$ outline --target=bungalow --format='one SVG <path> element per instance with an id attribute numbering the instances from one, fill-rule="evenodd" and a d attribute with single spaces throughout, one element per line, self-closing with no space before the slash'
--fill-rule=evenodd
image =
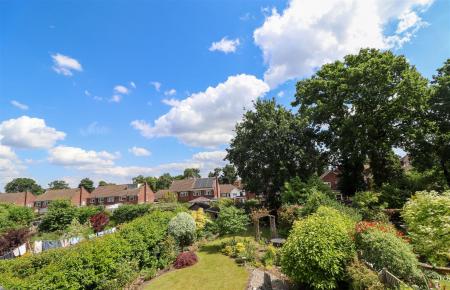
<path id="1" fill-rule="evenodd" d="M 246 197 L 245 192 L 234 185 L 232 184 L 220 184 L 220 197 L 231 198 L 236 200 L 240 200 L 242 201 L 246 199 Z"/>
<path id="2" fill-rule="evenodd" d="M 194 199 L 200 197 L 205 197 L 209 199 L 218 199 L 220 196 L 220 186 L 217 177 L 210 177 L 208 178 L 194 178 L 179 180 L 174 180 L 170 186 L 169 191 L 176 193 L 178 198 L 178 201 L 182 202 L 186 202 Z"/>
<path id="3" fill-rule="evenodd" d="M 6 203 L 13 204 L 21 206 L 32 207 L 34 206 L 34 202 L 36 197 L 30 192 L 18 192 L 16 193 L 0 193 L 0 203 Z"/>
<path id="4" fill-rule="evenodd" d="M 59 200 L 66 200 L 70 201 L 72 205 L 77 206 L 84 206 L 87 204 L 87 200 L 89 196 L 89 192 L 83 187 L 79 188 L 67 189 L 61 189 L 47 190 L 41 195 L 36 196 L 34 203 L 34 207 L 38 210 L 39 213 L 43 213 L 47 211 L 47 207 L 52 201 Z"/>
<path id="5" fill-rule="evenodd" d="M 111 185 L 100 186 L 95 189 L 90 195 L 88 199 L 88 205 L 105 205 L 106 208 L 112 209 L 117 207 L 121 204 L 130 204 L 153 203 L 155 199 L 155 196 L 149 185 L 147 183 L 143 184 L 133 184 Z"/>

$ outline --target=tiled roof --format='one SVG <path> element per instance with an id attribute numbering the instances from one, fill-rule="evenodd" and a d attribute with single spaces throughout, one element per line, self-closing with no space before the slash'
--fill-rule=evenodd
<path id="1" fill-rule="evenodd" d="M 90 195 L 91 198 L 105 197 L 116 196 L 137 195 L 139 194 L 139 192 L 140 188 L 135 185 L 129 184 L 124 184 L 120 185 L 110 185 L 100 186 L 95 189 Z"/>
<path id="2" fill-rule="evenodd" d="M 211 178 L 195 178 L 179 180 L 174 180 L 171 185 L 169 189 L 169 190 L 174 192 L 187 191 L 191 191 L 194 189 L 200 189 L 213 188 L 215 180 L 214 176 Z"/>
<path id="3" fill-rule="evenodd" d="M 189 203 L 207 203 L 211 202 L 211 199 L 209 199 L 205 197 L 198 197 L 194 199 L 189 201 Z"/>
<path id="4" fill-rule="evenodd" d="M 219 185 L 220 187 L 220 192 L 223 193 L 229 193 L 233 190 L 237 188 L 237 187 L 232 184 L 221 184 Z"/>
<path id="5" fill-rule="evenodd" d="M 43 194 L 36 196 L 36 200 L 34 201 L 45 201 L 52 200 L 65 199 L 63 200 L 71 199 L 75 196 L 80 194 L 80 188 L 76 188 L 72 189 L 66 189 L 50 190 L 46 190 Z"/>
<path id="6" fill-rule="evenodd" d="M 215 178 L 211 177 L 212 178 L 201 178 L 195 179 L 194 185 L 193 187 L 194 189 L 205 188 L 212 188 L 214 184 Z"/>
<path id="7" fill-rule="evenodd" d="M 25 192 L 19 192 L 15 193 L 0 193 L 0 203 L 10 203 L 19 204 L 23 205 L 25 202 Z"/>

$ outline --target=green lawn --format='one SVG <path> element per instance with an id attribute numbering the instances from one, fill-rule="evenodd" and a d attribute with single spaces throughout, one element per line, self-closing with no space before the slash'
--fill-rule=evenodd
<path id="1" fill-rule="evenodd" d="M 199 260 L 197 264 L 191 267 L 172 271 L 162 275 L 150 281 L 144 289 L 151 290 L 160 290 L 164 289 L 177 290 L 240 290 L 245 289 L 249 276 L 249 272 L 243 267 L 236 264 L 234 260 L 218 252 L 217 242 L 203 246 L 201 250 L 197 252 Z"/>

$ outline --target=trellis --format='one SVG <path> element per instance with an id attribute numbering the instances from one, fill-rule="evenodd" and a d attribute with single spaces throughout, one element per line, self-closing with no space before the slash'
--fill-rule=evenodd
<path id="1" fill-rule="evenodd" d="M 264 217 L 269 217 L 270 224 L 271 238 L 272 239 L 277 237 L 277 231 L 276 227 L 275 216 L 270 214 L 269 210 L 265 208 L 263 208 L 256 210 L 252 211 L 251 216 L 251 218 L 254 224 L 255 228 L 255 237 L 256 241 L 259 241 L 261 237 L 260 228 L 259 220 Z"/>

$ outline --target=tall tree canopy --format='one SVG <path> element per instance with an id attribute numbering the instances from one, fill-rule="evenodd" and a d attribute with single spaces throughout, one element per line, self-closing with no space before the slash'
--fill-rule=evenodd
<path id="1" fill-rule="evenodd" d="M 42 194 L 44 191 L 41 186 L 37 184 L 35 180 L 28 178 L 18 178 L 14 179 L 5 185 L 5 192 L 10 193 L 19 192 L 23 192 L 27 191 L 31 192 L 36 195 Z"/>
<path id="2" fill-rule="evenodd" d="M 407 150 L 410 151 L 414 166 L 422 170 L 435 168 L 444 174 L 448 187 L 450 187 L 450 59 L 447 59 L 443 66 L 437 70 L 437 74 L 433 76 L 431 88 L 431 96 L 429 100 L 429 109 L 419 121 L 419 126 L 416 126 Z"/>
<path id="3" fill-rule="evenodd" d="M 220 184 L 232 184 L 236 181 L 238 176 L 237 173 L 236 168 L 232 165 L 228 164 L 221 168 L 216 168 L 211 172 L 208 175 L 208 177 L 217 177 L 219 181 Z"/>
<path id="4" fill-rule="evenodd" d="M 200 169 L 196 168 L 186 168 L 183 174 L 184 178 L 200 178 Z"/>
<path id="5" fill-rule="evenodd" d="M 159 177 L 156 184 L 157 184 L 157 190 L 162 189 L 168 189 L 170 186 L 173 180 L 173 178 L 169 173 L 165 173 Z"/>
<path id="6" fill-rule="evenodd" d="M 54 189 L 52 190 L 61 189 L 68 189 L 70 188 L 68 183 L 66 181 L 62 180 L 57 180 L 50 182 L 48 185 L 49 189 Z"/>
<path id="7" fill-rule="evenodd" d="M 242 122 L 236 124 L 236 135 L 232 140 L 227 151 L 227 158 L 236 168 L 238 174 L 242 179 L 247 190 L 258 193 L 268 193 L 270 199 L 275 193 L 279 192 L 284 183 L 294 177 L 299 176 L 302 180 L 306 180 L 315 173 L 320 173 L 324 166 L 322 155 L 313 139 L 314 135 L 312 130 L 306 127 L 304 121 L 296 117 L 292 112 L 281 106 L 276 104 L 275 100 L 258 100 L 255 104 L 255 109 L 245 112 Z"/>
<path id="8" fill-rule="evenodd" d="M 346 55 L 343 61 L 338 61 L 325 65 L 310 78 L 298 82 L 294 106 L 300 106 L 298 114 L 309 120 L 309 126 L 317 132 L 318 141 L 323 143 L 330 152 L 331 163 L 340 166 L 342 173 L 342 189 L 348 194 L 352 194 L 356 191 L 364 189 L 365 185 L 363 175 L 364 166 L 368 161 L 375 186 L 379 186 L 397 177 L 401 172 L 398 159 L 393 154 L 393 147 L 400 146 L 405 140 L 406 133 L 415 125 L 417 120 L 426 109 L 428 100 L 427 81 L 403 56 L 397 56 L 389 51 L 381 51 L 374 49 L 362 49 L 357 55 Z"/>
<path id="9" fill-rule="evenodd" d="M 91 192 L 95 189 L 94 185 L 94 182 L 90 179 L 89 178 L 85 178 L 81 180 L 78 187 L 84 187 L 87 191 Z"/>
<path id="10" fill-rule="evenodd" d="M 142 175 L 138 175 L 132 179 L 133 184 L 141 184 L 146 183 L 150 186 L 153 191 L 157 191 L 158 190 L 157 185 L 157 180 L 159 180 L 155 177 L 150 176 L 146 177 L 145 177 Z"/>

